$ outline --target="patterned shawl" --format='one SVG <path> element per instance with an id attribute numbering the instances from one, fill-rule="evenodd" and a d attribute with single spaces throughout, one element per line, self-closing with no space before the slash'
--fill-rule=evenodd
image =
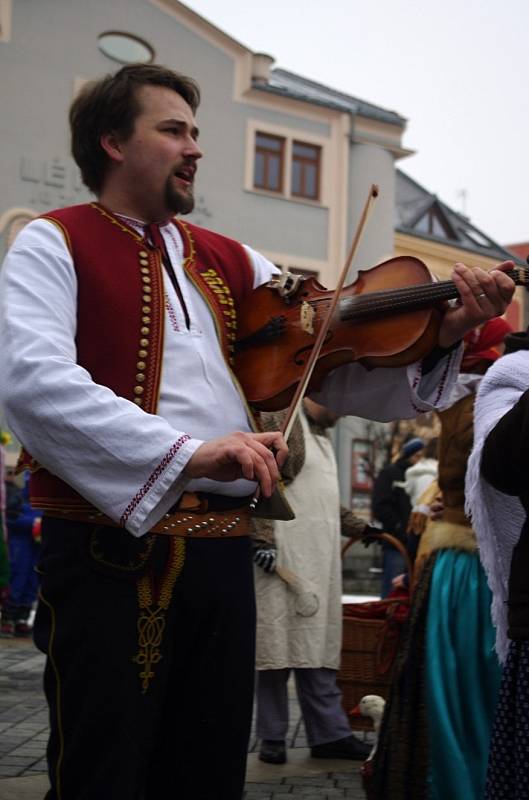
<path id="1" fill-rule="evenodd" d="M 468 463 L 466 479 L 466 512 L 471 518 L 478 542 L 480 555 L 493 596 L 491 613 L 493 622 L 496 627 L 496 649 L 500 661 L 504 662 L 508 651 L 507 626 L 507 604 L 509 575 L 513 548 L 518 541 L 525 518 L 525 513 L 519 499 L 496 490 L 481 476 L 480 469 L 482 448 L 488 434 L 496 424 L 516 403 L 529 386 L 529 351 L 520 351 L 505 356 L 497 361 L 484 376 L 477 394 L 475 406 L 474 445 Z"/>

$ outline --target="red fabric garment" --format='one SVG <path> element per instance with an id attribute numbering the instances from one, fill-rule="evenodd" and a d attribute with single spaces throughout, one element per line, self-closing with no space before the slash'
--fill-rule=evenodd
<path id="1" fill-rule="evenodd" d="M 508 322 L 501 317 L 496 317 L 477 327 L 468 332 L 464 338 L 464 354 L 461 366 L 461 371 L 466 372 L 472 372 L 471 368 L 480 361 L 485 360 L 493 362 L 503 354 L 503 350 L 502 346 L 505 337 L 508 333 L 512 332 L 512 328 Z"/>

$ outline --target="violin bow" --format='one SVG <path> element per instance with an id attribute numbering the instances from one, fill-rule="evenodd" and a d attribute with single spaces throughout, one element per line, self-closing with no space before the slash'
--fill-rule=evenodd
<path id="1" fill-rule="evenodd" d="M 345 263 L 335 290 L 326 316 L 321 326 L 314 346 L 307 361 L 304 372 L 299 382 L 282 425 L 281 432 L 287 442 L 293 426 L 295 419 L 309 383 L 331 324 L 334 313 L 339 300 L 341 291 L 345 283 L 349 269 L 354 257 L 373 205 L 379 193 L 379 187 L 372 183 Z"/>
<path id="2" fill-rule="evenodd" d="M 378 196 L 379 190 L 377 185 L 372 184 L 360 218 L 350 250 L 343 268 L 329 308 L 321 327 L 303 373 L 281 426 L 281 432 L 287 442 L 319 356 L 332 320 L 343 287 L 374 202 Z M 268 513 L 264 512 L 264 505 L 273 506 L 273 498 L 268 498 L 268 503 L 261 496 L 260 487 L 258 486 L 249 504 L 250 511 L 259 516 L 274 518 L 280 518 L 275 512 Z M 289 508 L 290 516 L 280 517 L 286 519 L 293 519 L 294 515 Z"/>

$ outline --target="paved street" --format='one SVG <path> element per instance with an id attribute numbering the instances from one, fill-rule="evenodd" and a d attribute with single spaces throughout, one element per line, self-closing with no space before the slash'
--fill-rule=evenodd
<path id="1" fill-rule="evenodd" d="M 41 680 L 44 658 L 34 647 L 31 641 L 0 639 L 0 800 L 42 800 L 47 787 L 46 768 L 44 756 L 47 734 L 47 711 L 41 688 Z M 291 701 L 291 723 L 288 742 L 290 748 L 288 764 L 280 766 L 263 764 L 257 759 L 255 735 L 251 739 L 245 800 L 322 800 L 338 798 L 349 798 L 353 800 L 364 800 L 359 774 L 359 762 L 331 761 L 310 758 L 298 706 L 292 692 Z"/>
<path id="2" fill-rule="evenodd" d="M 47 711 L 41 688 L 41 680 L 44 658 L 34 647 L 31 641 L 0 639 L 0 778 L 27 775 L 45 771 L 44 753 L 47 737 Z"/>

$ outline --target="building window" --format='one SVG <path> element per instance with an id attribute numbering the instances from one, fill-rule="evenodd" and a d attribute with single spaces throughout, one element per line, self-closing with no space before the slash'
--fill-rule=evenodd
<path id="1" fill-rule="evenodd" d="M 282 193 L 283 189 L 284 159 L 285 142 L 284 138 L 262 133 L 257 131 L 255 142 L 254 175 L 254 187 Z"/>
<path id="2" fill-rule="evenodd" d="M 321 147 L 296 141 L 294 141 L 292 148 L 292 162 L 291 195 L 306 198 L 313 200 L 319 200 L 320 168 L 320 161 Z"/>
<path id="3" fill-rule="evenodd" d="M 322 184 L 323 144 L 302 141 L 289 132 L 278 131 L 278 133 L 265 131 L 255 128 L 252 133 L 251 145 L 254 151 L 249 154 L 252 160 L 248 165 L 251 169 L 248 188 L 263 190 L 281 195 L 287 198 L 306 200 L 313 202 L 321 202 Z"/>
<path id="4" fill-rule="evenodd" d="M 122 64 L 135 63 L 150 63 L 154 60 L 155 54 L 154 50 L 148 42 L 133 34 L 120 31 L 108 31 L 98 36 L 98 47 L 106 56 L 117 62 Z"/>
<path id="5" fill-rule="evenodd" d="M 416 231 L 420 233 L 425 233 L 438 238 L 449 239 L 454 239 L 456 238 L 452 232 L 436 210 L 434 208 L 430 208 L 413 226 Z"/>

